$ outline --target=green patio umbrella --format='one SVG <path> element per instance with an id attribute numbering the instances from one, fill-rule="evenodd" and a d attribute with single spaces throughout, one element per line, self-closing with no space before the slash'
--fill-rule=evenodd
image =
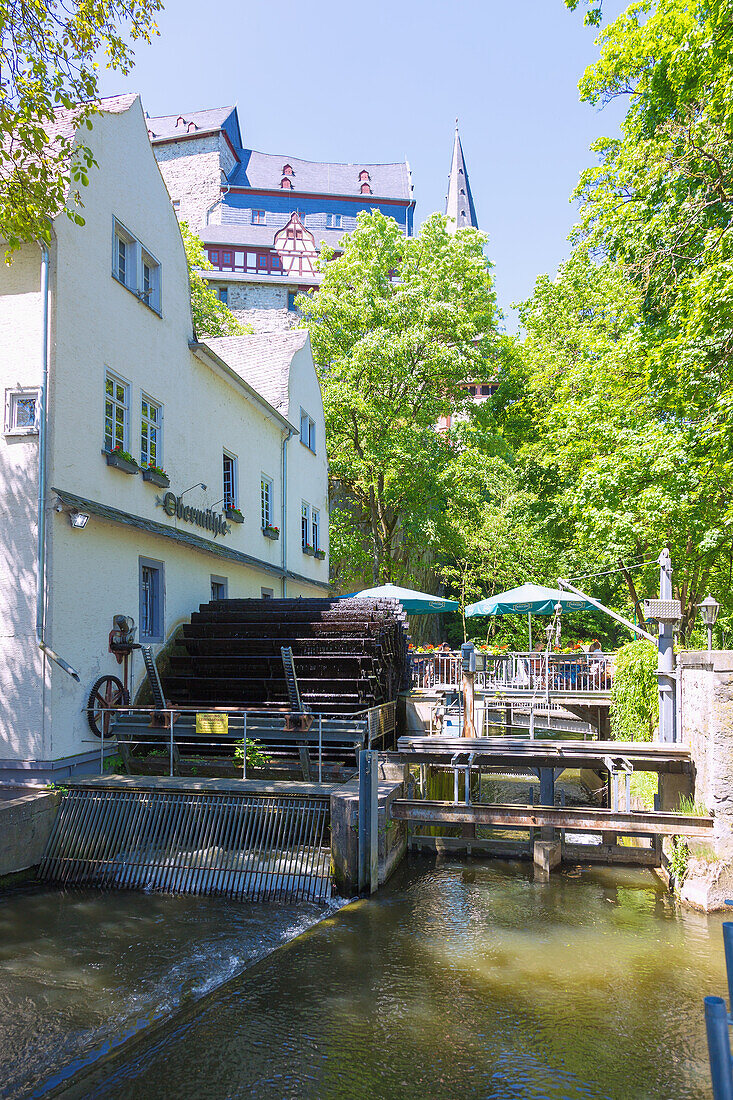
<path id="1" fill-rule="evenodd" d="M 532 649 L 531 614 L 552 615 L 557 603 L 561 604 L 563 611 L 579 611 L 592 609 L 593 605 L 575 594 L 530 583 L 526 583 L 517 588 L 512 589 L 467 606 L 465 610 L 466 617 L 482 616 L 527 615 L 529 631 L 529 648 Z"/>
<path id="2" fill-rule="evenodd" d="M 340 598 L 391 598 L 399 600 L 405 612 L 411 615 L 436 614 L 441 612 L 452 611 L 459 609 L 459 602 L 389 584 L 379 586 L 352 593 Z"/>

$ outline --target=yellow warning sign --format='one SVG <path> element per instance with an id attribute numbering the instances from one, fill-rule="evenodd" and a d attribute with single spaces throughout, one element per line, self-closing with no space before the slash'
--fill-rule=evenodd
<path id="1" fill-rule="evenodd" d="M 227 735 L 228 731 L 228 713 L 214 713 L 196 712 L 196 734 L 199 735 L 213 737 Z"/>

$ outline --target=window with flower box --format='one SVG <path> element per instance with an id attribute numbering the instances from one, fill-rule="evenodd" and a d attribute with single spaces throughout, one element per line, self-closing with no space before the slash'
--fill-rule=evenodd
<path id="1" fill-rule="evenodd" d="M 261 478 L 261 525 L 263 529 L 269 528 L 273 526 L 273 480 L 262 473 Z"/>
<path id="2" fill-rule="evenodd" d="M 163 462 L 162 443 L 163 421 L 163 406 L 143 394 L 141 400 L 141 439 L 140 443 L 141 465 L 143 469 L 150 465 L 162 468 Z"/>
<path id="3" fill-rule="evenodd" d="M 119 448 L 124 451 L 128 450 L 129 428 L 130 391 L 129 384 L 111 371 L 106 371 L 105 380 L 104 449 L 109 452 Z"/>

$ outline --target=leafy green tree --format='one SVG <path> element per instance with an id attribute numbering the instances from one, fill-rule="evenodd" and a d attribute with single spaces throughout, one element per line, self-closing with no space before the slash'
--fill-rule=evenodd
<path id="1" fill-rule="evenodd" d="M 0 234 L 11 251 L 24 241 L 50 240 L 50 221 L 70 198 L 66 214 L 83 225 L 81 188 L 87 184 L 94 161 L 91 152 L 76 135 L 79 127 L 91 127 L 97 109 L 99 55 L 106 57 L 107 65 L 125 76 L 134 65 L 133 41 L 149 42 L 158 29 L 153 19 L 163 0 L 0 0 Z"/>
<path id="2" fill-rule="evenodd" d="M 579 83 L 582 98 L 597 106 L 622 96 L 629 102 L 620 137 L 602 139 L 593 146 L 599 162 L 582 174 L 577 193 L 583 208 L 578 237 L 602 254 L 619 262 L 641 292 L 641 312 L 649 348 L 649 382 L 662 409 L 685 420 L 712 446 L 710 470 L 733 459 L 733 123 L 733 20 L 730 1 L 648 0 L 633 5 L 600 34 L 601 56 Z"/>
<path id="3" fill-rule="evenodd" d="M 191 231 L 186 223 L 181 223 L 181 230 L 188 263 L 192 313 L 194 329 L 198 337 L 216 337 L 253 333 L 251 326 L 242 324 L 204 278 L 199 274 L 199 270 L 213 270 L 213 266 L 207 258 L 202 241 Z"/>
<path id="4" fill-rule="evenodd" d="M 730 530 L 721 507 L 731 491 L 727 468 L 713 469 L 710 445 L 688 419 L 660 408 L 650 379 L 654 350 L 643 316 L 642 293 L 618 262 L 594 263 L 582 247 L 561 268 L 556 279 L 539 278 L 533 297 L 519 310 L 526 332 L 520 351 L 504 370 L 496 404 L 497 417 L 514 452 L 526 491 L 526 520 L 546 546 L 552 547 L 557 570 L 570 576 L 613 568 L 620 562 L 655 561 L 662 546 L 670 546 L 678 595 L 683 605 L 682 635 L 687 637 L 711 577 L 730 560 Z M 591 580 L 592 590 L 605 601 L 633 614 L 633 604 L 621 573 Z M 658 583 L 655 563 L 635 574 L 642 594 L 653 594 Z"/>
<path id="5" fill-rule="evenodd" d="M 343 514 L 362 532 L 375 584 L 408 576 L 413 580 L 430 567 L 439 544 L 445 504 L 441 475 L 454 454 L 450 439 L 435 430 L 440 418 L 467 406 L 459 384 L 494 372 L 487 364 L 495 354 L 497 313 L 490 266 L 483 253 L 486 236 L 471 228 L 448 234 L 443 217 L 433 214 L 415 237 L 405 237 L 394 220 L 374 211 L 358 213 L 356 230 L 343 238 L 340 257 L 324 248 L 323 281 L 318 293 L 300 297 L 298 301 L 319 364 L 325 411 L 333 498 Z"/>

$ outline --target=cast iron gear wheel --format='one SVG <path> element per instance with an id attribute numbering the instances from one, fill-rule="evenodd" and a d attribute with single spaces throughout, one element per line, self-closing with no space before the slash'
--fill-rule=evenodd
<path id="1" fill-rule="evenodd" d="M 105 708 L 126 706 L 129 702 L 129 694 L 120 679 L 114 676 L 106 675 L 96 680 L 91 689 L 87 703 L 87 718 L 90 729 L 96 736 L 101 737 L 104 731 L 104 737 L 108 736 L 112 716 Z"/>

